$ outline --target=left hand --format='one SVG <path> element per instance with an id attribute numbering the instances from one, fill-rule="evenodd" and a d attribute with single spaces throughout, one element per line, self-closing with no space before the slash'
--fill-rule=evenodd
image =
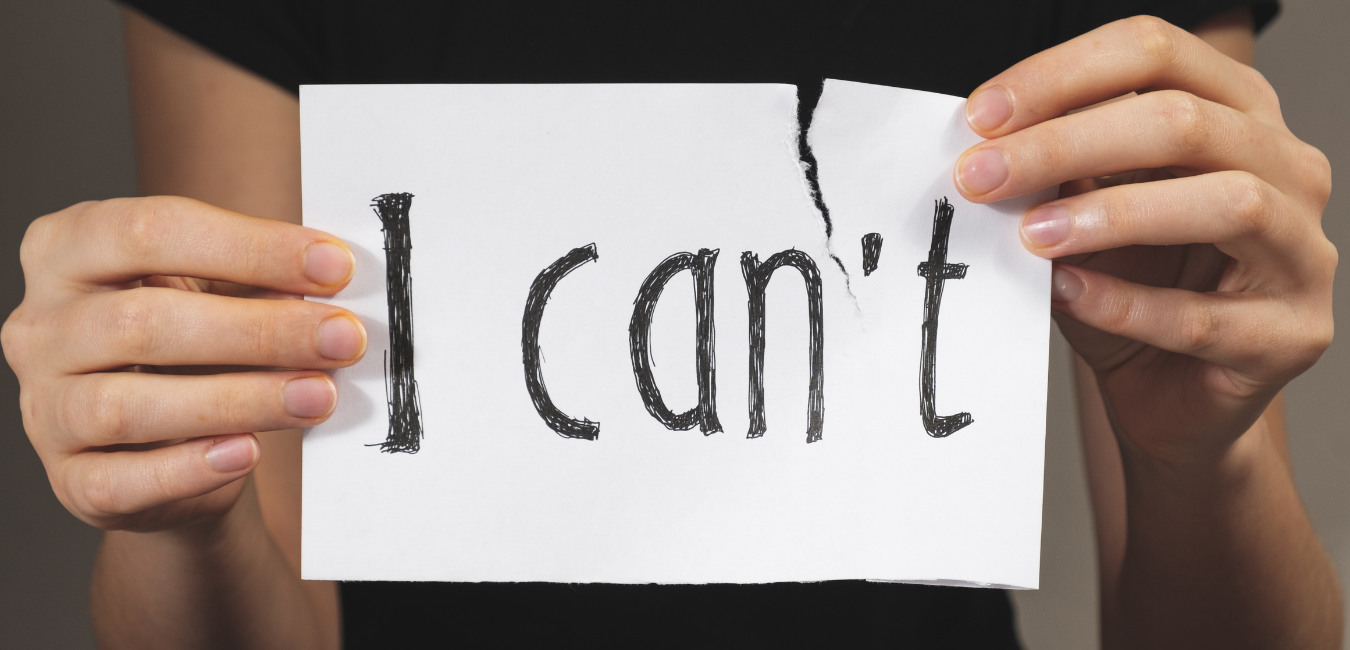
<path id="1" fill-rule="evenodd" d="M 1223 55 L 1198 38 L 1157 18 L 1138 17 L 1115 22 L 1027 59 L 980 86 L 966 105 L 969 124 L 988 140 L 966 151 L 956 165 L 957 186 L 965 197 L 976 202 L 998 201 L 1062 184 L 1060 199 L 1030 209 L 1021 222 L 1024 245 L 1038 256 L 1056 259 L 1051 300 L 1058 324 L 1074 348 L 1096 372 L 1113 428 L 1126 446 L 1173 465 L 1219 458 L 1250 428 L 1281 388 L 1315 363 L 1332 339 L 1332 283 L 1338 254 L 1321 229 L 1321 218 L 1331 190 L 1330 164 L 1321 152 L 1297 139 L 1284 124 L 1275 92 L 1258 72 Z M 1068 112 L 1134 92 L 1138 94 L 1072 114 Z"/>

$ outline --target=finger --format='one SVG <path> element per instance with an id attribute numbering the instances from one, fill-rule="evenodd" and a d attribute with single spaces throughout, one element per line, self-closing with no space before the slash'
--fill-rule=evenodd
<path id="1" fill-rule="evenodd" d="M 200 496 L 224 486 L 248 474 L 256 465 L 260 457 L 260 446 L 252 433 L 197 439 L 146 451 L 88 452 L 71 456 L 60 468 L 65 479 L 64 492 L 73 510 L 95 519 L 137 513 L 168 503 Z"/>
<path id="2" fill-rule="evenodd" d="M 1197 37 L 1158 18 L 1141 16 L 1113 22 L 1072 40 L 1029 57 L 986 82 L 972 94 L 966 108 L 968 122 L 977 133 L 988 138 L 1001 136 L 1057 117 L 1073 109 L 1092 105 L 1130 92 L 1169 89 L 1179 90 L 1249 113 L 1271 124 L 1279 123 L 1279 105 L 1275 92 L 1259 73 L 1221 53 Z"/>
<path id="3" fill-rule="evenodd" d="M 330 295 L 347 284 L 354 270 L 354 257 L 344 242 L 321 231 L 268 219 L 250 217 L 182 197 L 153 197 L 141 199 L 120 199 L 88 204 L 70 214 L 68 249 L 58 254 L 62 274 L 76 282 L 98 284 L 127 282 L 151 275 L 173 275 L 224 281 L 306 295 Z"/>
<path id="4" fill-rule="evenodd" d="M 1255 383 L 1287 381 L 1312 365 L 1330 342 L 1330 319 L 1302 319 L 1286 305 L 1254 292 L 1235 294 L 1201 293 L 1180 289 L 1147 287 L 1083 268 L 1056 264 L 1052 281 L 1052 308 L 1090 327 L 1174 353 L 1187 355 L 1236 371 Z"/>
<path id="5" fill-rule="evenodd" d="M 1229 108 L 1179 91 L 1160 91 L 1047 122 L 972 147 L 958 160 L 955 179 L 962 194 L 973 201 L 989 202 L 1028 194 L 1075 179 L 1099 177 L 1140 169 L 1178 167 L 1199 172 L 1241 170 L 1262 177 L 1277 187 L 1298 186 L 1308 166 L 1302 162 L 1301 145 Z"/>
<path id="6" fill-rule="evenodd" d="M 281 372 L 247 372 L 219 375 L 181 376 L 126 372 L 80 375 L 67 379 L 52 412 L 58 420 L 53 428 L 61 433 L 60 442 L 72 453 L 92 448 L 246 432 L 270 431 L 313 426 L 326 419 L 336 404 L 336 387 L 327 375 L 310 371 L 285 371 Z"/>
<path id="7" fill-rule="evenodd" d="M 1041 257 L 1056 258 L 1132 245 L 1176 245 L 1211 242 L 1226 254 L 1240 260 L 1274 265 L 1280 272 L 1310 272 L 1325 266 L 1326 258 L 1319 249 L 1330 246 L 1318 229 L 1299 217 L 1286 198 L 1262 179 L 1244 172 L 1228 171 L 1147 183 L 1110 187 L 1050 202 L 1032 209 L 1024 216 L 1021 229 L 1023 240 L 1028 249 Z"/>
<path id="8" fill-rule="evenodd" d="M 93 293 L 72 304 L 73 314 L 61 320 L 78 326 L 76 333 L 52 333 L 79 343 L 67 346 L 69 358 L 64 360 L 69 372 L 78 373 L 108 370 L 133 365 L 230 365 L 322 369 L 348 366 L 364 354 L 367 338 L 363 324 L 350 311 L 334 306 L 299 300 L 253 300 L 158 288 L 145 287 L 130 290 Z"/>

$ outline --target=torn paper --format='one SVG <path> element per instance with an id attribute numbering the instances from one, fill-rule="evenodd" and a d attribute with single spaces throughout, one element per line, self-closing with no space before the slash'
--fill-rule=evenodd
<path id="1" fill-rule="evenodd" d="M 344 238 L 357 254 L 357 276 L 332 302 L 352 310 L 366 322 L 371 344 L 359 365 L 335 373 L 341 400 L 331 420 L 306 432 L 304 449 L 303 574 L 309 579 L 673 583 L 808 581 L 851 578 L 1035 588 L 1038 580 L 1050 265 L 1022 249 L 1016 223 L 1031 198 L 986 207 L 963 201 L 951 183 L 951 169 L 959 153 L 978 140 L 963 123 L 959 98 L 829 80 L 807 136 L 832 226 L 827 238 L 801 163 L 792 85 L 552 85 L 306 86 L 301 92 L 305 223 Z"/>

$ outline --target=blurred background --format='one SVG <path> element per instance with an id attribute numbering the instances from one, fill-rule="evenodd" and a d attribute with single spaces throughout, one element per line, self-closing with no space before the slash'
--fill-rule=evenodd
<path id="1" fill-rule="evenodd" d="M 23 280 L 16 251 L 30 220 L 83 200 L 136 194 L 132 133 L 118 9 L 107 0 L 0 0 L 0 315 L 7 315 L 23 298 Z M 0 648 L 92 649 L 86 587 L 100 533 L 69 515 L 53 496 L 42 466 L 24 434 L 18 407 L 18 384 L 6 365 L 0 371 Z M 1082 456 L 1072 398 L 1067 347 L 1056 333 L 1052 348 L 1047 448 L 1041 590 L 1014 594 L 1023 641 L 1029 650 L 1098 648 L 1095 552 Z M 1258 67 L 1279 91 L 1286 121 L 1295 134 L 1326 152 L 1339 179 L 1350 178 L 1350 0 L 1285 0 L 1284 12 L 1257 42 Z M 1345 581 L 1350 577 L 1350 436 L 1345 435 L 1350 418 L 1350 345 L 1343 334 L 1316 366 L 1287 389 L 1292 456 L 1297 481 L 1313 521 Z M 1328 235 L 1344 254 L 1350 249 L 1350 192 L 1334 192 L 1323 221 Z M 1340 323 L 1350 323 L 1350 284 L 1337 284 L 1336 315 Z"/>

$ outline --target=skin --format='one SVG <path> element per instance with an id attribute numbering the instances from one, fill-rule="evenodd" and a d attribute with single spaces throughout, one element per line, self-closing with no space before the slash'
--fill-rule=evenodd
<path id="1" fill-rule="evenodd" d="M 1119 22 L 1015 65 L 977 89 L 967 107 L 971 124 L 989 140 L 962 155 L 955 172 L 963 194 L 976 202 L 1000 200 L 1062 183 L 1061 199 L 1030 210 L 1023 220 L 1023 239 L 1030 251 L 1056 260 L 1052 296 L 1056 320 L 1076 352 L 1102 550 L 1102 638 L 1106 647 L 1340 647 L 1340 607 L 1335 575 L 1300 502 L 1290 473 L 1281 406 L 1273 401 L 1286 383 L 1313 365 L 1332 340 L 1331 289 L 1337 254 L 1319 225 L 1330 190 L 1330 167 L 1321 152 L 1297 140 L 1284 126 L 1275 93 L 1258 73 L 1195 37 L 1153 18 Z M 1214 27 L 1218 44 L 1236 45 L 1234 15 Z M 1149 91 L 1066 115 L 1069 111 L 1119 97 L 1137 88 Z M 1116 455 L 1102 439 L 1108 431 L 1115 438 Z M 1104 468 L 1121 473 L 1117 480 L 1099 474 Z"/>
<path id="2" fill-rule="evenodd" d="M 1028 250 L 1056 261 L 1053 294 L 1056 320 L 1079 356 L 1080 408 L 1099 538 L 1103 645 L 1108 648 L 1334 648 L 1340 646 L 1341 608 L 1334 572 L 1307 519 L 1290 475 L 1278 390 L 1317 360 L 1331 340 L 1331 283 L 1337 255 L 1319 226 L 1331 183 L 1326 158 L 1285 129 L 1273 91 L 1250 67 L 1251 17 L 1243 12 L 1219 17 L 1192 35 L 1147 17 L 1120 21 L 1028 59 L 980 86 L 967 106 L 971 126 L 987 138 L 956 162 L 957 187 L 972 201 L 995 201 L 1063 183 L 1061 199 L 1028 212 L 1022 229 Z M 324 421 L 337 398 L 325 371 L 352 364 L 365 352 L 365 331 L 345 310 L 294 298 L 335 293 L 351 278 L 353 259 L 341 241 L 300 223 L 298 103 L 294 97 L 127 10 L 126 31 L 143 195 L 176 196 L 80 204 L 34 221 L 21 247 L 27 295 L 0 331 L 5 356 L 19 378 L 25 427 L 61 502 L 78 517 L 106 531 L 91 585 L 95 630 L 103 648 L 338 648 L 340 615 L 335 584 L 299 580 L 299 428 Z"/>

